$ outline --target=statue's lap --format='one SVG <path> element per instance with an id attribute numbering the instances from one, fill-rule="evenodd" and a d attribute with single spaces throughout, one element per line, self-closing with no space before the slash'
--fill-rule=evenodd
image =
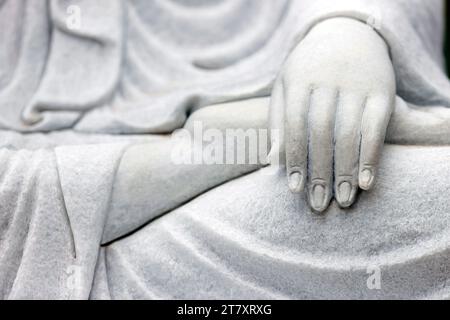
<path id="1" fill-rule="evenodd" d="M 450 192 L 450 147 L 386 146 L 378 174 L 378 180 L 374 191 L 361 193 L 353 208 L 342 210 L 334 202 L 324 214 L 318 215 L 311 212 L 303 197 L 291 194 L 287 188 L 285 175 L 279 173 L 275 174 L 266 168 L 219 186 L 149 224 L 133 234 L 102 249 L 107 272 L 109 290 L 118 298 L 132 295 L 136 297 L 229 298 L 373 298 L 450 297 L 447 286 L 450 263 L 450 203 L 446 197 Z M 256 118 L 254 124 L 259 126 L 267 109 L 261 108 L 260 104 L 267 106 L 267 101 L 262 100 L 239 113 L 239 119 Z M 381 273 L 381 290 L 368 290 L 367 278 L 378 269 Z M 215 110 L 206 108 L 201 115 L 213 120 Z"/>
<path id="2" fill-rule="evenodd" d="M 335 202 L 324 214 L 318 215 L 311 212 L 303 198 L 289 193 L 283 174 L 274 174 L 267 168 L 219 186 L 157 220 L 128 237 L 105 248 L 107 266 L 111 268 L 110 284 L 112 288 L 131 279 L 124 270 L 133 269 L 133 279 L 157 297 L 226 298 L 277 297 L 316 298 L 368 298 L 387 297 L 392 298 L 448 296 L 446 284 L 450 265 L 450 202 L 444 197 L 450 193 L 450 172 L 448 168 L 450 157 L 450 147 L 408 147 L 387 145 L 384 151 L 376 187 L 373 191 L 360 193 L 357 203 L 350 209 L 339 209 Z M 381 273 L 381 290 L 368 290 L 367 278 L 378 269 Z M 120 290 L 114 293 L 120 296 Z"/>

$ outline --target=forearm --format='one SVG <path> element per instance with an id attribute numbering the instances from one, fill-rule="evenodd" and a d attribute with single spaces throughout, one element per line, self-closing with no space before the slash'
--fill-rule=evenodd
<path id="1" fill-rule="evenodd" d="M 204 157 L 208 155 L 205 147 L 212 144 L 207 141 L 202 141 L 204 154 L 198 150 L 194 152 L 194 144 L 189 141 L 179 141 L 167 135 L 151 143 L 132 146 L 124 154 L 115 179 L 110 209 L 102 243 L 109 242 L 135 230 L 153 219 L 175 208 L 208 190 L 230 180 L 255 170 L 262 166 L 261 160 L 265 159 L 269 146 L 258 145 L 258 150 L 249 150 L 249 152 L 257 152 L 257 163 L 247 161 L 243 164 L 232 163 L 226 164 L 227 152 L 230 152 L 230 145 L 226 138 L 226 130 L 239 128 L 245 131 L 249 129 L 255 130 L 259 134 L 259 129 L 263 129 L 262 134 L 267 133 L 266 123 L 267 119 L 267 99 L 257 99 L 203 108 L 191 115 L 185 127 L 186 132 L 194 138 L 194 125 L 199 124 L 203 126 L 202 136 L 196 138 L 204 139 L 208 129 L 213 129 L 223 137 L 217 146 L 223 155 L 223 165 L 219 158 L 214 164 L 209 164 Z M 176 150 L 182 150 L 184 154 L 190 157 L 176 158 L 180 153 Z M 238 149 L 235 153 L 236 157 L 243 150 Z"/>
<path id="2" fill-rule="evenodd" d="M 386 142 L 395 144 L 412 145 L 450 145 L 450 108 L 437 106 L 429 107 L 418 107 L 408 104 L 397 96 L 395 110 L 391 118 L 388 128 L 386 138 Z"/>

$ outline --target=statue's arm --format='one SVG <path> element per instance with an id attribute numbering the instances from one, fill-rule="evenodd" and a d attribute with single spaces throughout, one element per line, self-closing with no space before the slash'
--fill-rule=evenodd
<path id="1" fill-rule="evenodd" d="M 129 147 L 123 156 L 117 172 L 111 197 L 111 202 L 103 238 L 103 243 L 109 242 L 126 235 L 156 218 L 174 209 L 195 197 L 225 182 L 260 168 L 261 164 L 225 164 L 189 163 L 181 164 L 176 156 L 180 141 L 169 136 L 162 136 L 150 143 L 136 145 Z M 197 111 L 190 116 L 184 127 L 184 132 L 193 135 L 195 125 L 200 125 L 204 128 L 200 134 L 204 133 L 209 129 L 217 130 L 223 134 L 227 128 L 256 129 L 262 128 L 267 135 L 267 125 L 268 99 L 253 99 L 243 101 L 207 107 Z M 262 154 L 258 157 L 265 160 L 267 153 L 263 154 L 269 147 L 256 150 Z M 188 150 L 192 148 L 187 142 Z"/>
<path id="2" fill-rule="evenodd" d="M 401 98 L 397 96 L 396 99 L 395 109 L 390 120 L 386 135 L 386 142 L 395 144 L 412 145 L 450 145 L 450 108 L 440 106 L 420 107 L 407 103 Z"/>
<path id="3" fill-rule="evenodd" d="M 160 138 L 151 143 L 135 145 L 128 149 L 123 157 L 117 173 L 111 198 L 111 206 L 104 234 L 103 242 L 108 242 L 123 236 L 208 190 L 229 180 L 250 172 L 262 166 L 246 165 L 186 165 L 174 164 L 171 159 L 175 141 L 166 136 Z M 397 96 L 396 103 L 387 131 L 386 142 L 398 144 L 423 145 L 450 145 L 450 108 L 440 107 L 415 107 L 406 103 Z M 267 128 L 267 117 L 270 101 L 269 97 L 241 101 L 202 108 L 191 115 L 184 128 L 192 132 L 195 123 L 201 123 L 207 128 L 216 128 L 223 132 L 230 127 L 243 129 L 254 128 L 262 129 Z"/>

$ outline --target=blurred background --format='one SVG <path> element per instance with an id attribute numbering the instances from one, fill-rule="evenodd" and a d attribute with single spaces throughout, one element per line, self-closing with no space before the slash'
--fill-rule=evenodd
<path id="1" fill-rule="evenodd" d="M 447 64 L 447 75 L 450 75 L 450 9 L 449 0 L 445 0 L 445 10 L 446 26 L 445 49 L 445 53 Z"/>

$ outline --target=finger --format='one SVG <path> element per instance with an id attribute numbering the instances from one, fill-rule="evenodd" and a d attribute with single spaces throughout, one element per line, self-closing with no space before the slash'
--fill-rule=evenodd
<path id="1" fill-rule="evenodd" d="M 294 86 L 285 86 L 284 93 L 286 105 L 285 108 L 285 138 L 286 158 L 287 172 L 290 190 L 296 193 L 303 192 L 307 177 L 307 142 L 308 138 L 307 134 L 308 112 L 310 97 L 310 89 L 306 87 L 298 89 Z"/>
<path id="2" fill-rule="evenodd" d="M 386 133 L 386 131 L 393 108 L 393 100 L 388 97 L 373 97 L 368 99 L 363 113 L 361 127 L 361 145 L 360 152 L 359 175 L 359 185 L 361 189 L 368 190 L 373 187 L 375 180 L 377 164 L 383 147 Z"/>
<path id="3" fill-rule="evenodd" d="M 311 96 L 311 104 L 309 112 L 309 125 L 308 130 L 309 134 L 308 157 L 308 170 L 309 174 L 308 185 L 308 199 L 311 206 L 315 211 L 322 212 L 328 207 L 332 194 L 333 152 L 334 126 L 337 91 L 329 89 L 316 89 Z"/>
<path id="4" fill-rule="evenodd" d="M 338 100 L 335 129 L 335 140 L 334 169 L 335 176 L 334 183 L 335 197 L 338 203 L 342 207 L 348 207 L 352 205 L 355 200 L 358 188 L 358 173 L 361 133 L 360 133 L 362 114 L 365 106 L 366 98 L 347 94 L 341 93 Z"/>
<path id="5" fill-rule="evenodd" d="M 275 82 L 270 101 L 269 117 L 270 121 L 270 137 L 271 147 L 269 157 L 270 164 L 273 166 L 285 165 L 286 162 L 285 157 L 284 134 L 284 103 L 283 88 L 281 78 L 280 76 Z"/>

